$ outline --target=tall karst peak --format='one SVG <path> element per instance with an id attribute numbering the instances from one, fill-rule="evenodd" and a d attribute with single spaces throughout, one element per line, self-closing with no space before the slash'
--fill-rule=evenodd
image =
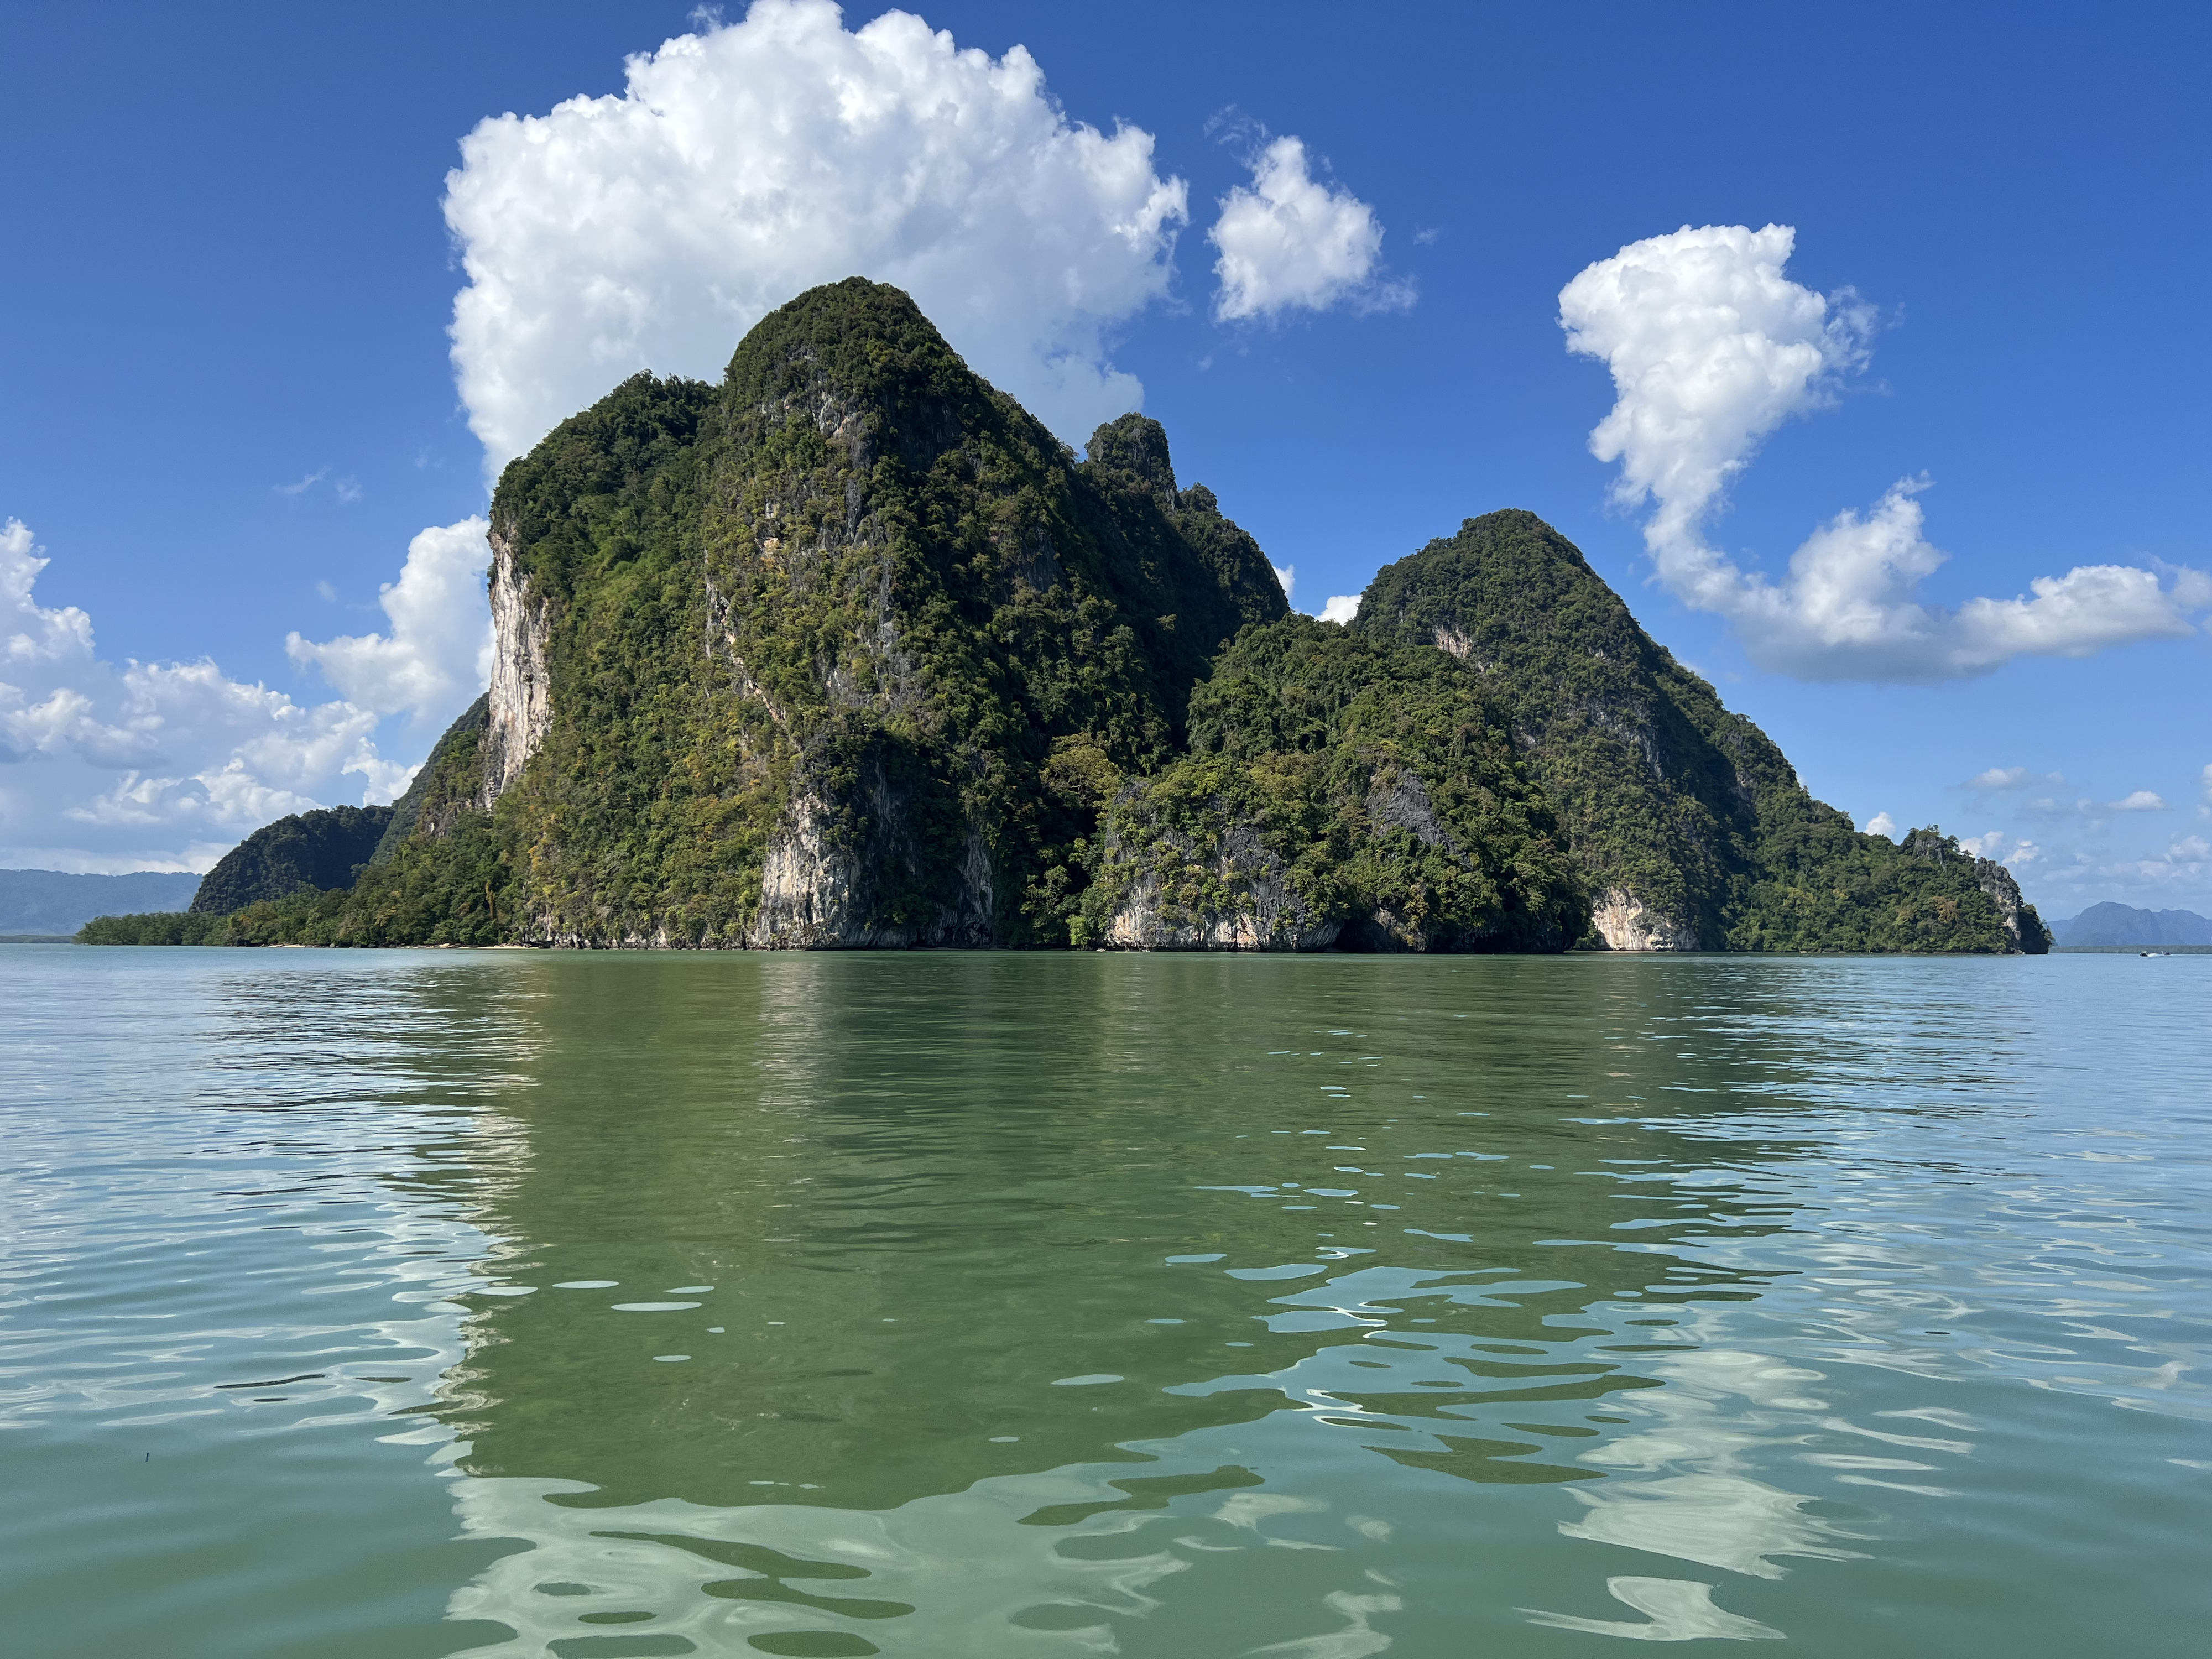
<path id="1" fill-rule="evenodd" d="M 525 930 L 571 942 L 787 945 L 1066 942 L 1100 804 L 1068 778 L 1148 772 L 1173 750 L 1188 691 L 1219 643 L 1284 602 L 1261 550 L 1212 506 L 1177 492 L 1156 425 L 1157 477 L 1133 490 L 1116 470 L 1079 463 L 1043 426 L 969 370 L 905 295 L 855 278 L 809 292 L 763 319 L 738 346 L 721 387 L 635 376 L 508 468 L 494 503 L 493 605 L 498 645 L 483 737 L 483 804 L 514 829 Z"/>

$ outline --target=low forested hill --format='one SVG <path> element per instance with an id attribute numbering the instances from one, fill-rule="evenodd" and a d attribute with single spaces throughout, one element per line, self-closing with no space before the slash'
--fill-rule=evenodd
<path id="1" fill-rule="evenodd" d="M 256 831 L 216 865 L 202 880 L 190 907 L 195 914 L 224 915 L 253 903 L 281 899 L 302 890 L 350 888 L 361 867 L 369 861 L 393 815 L 390 805 L 320 809 L 282 818 Z"/>

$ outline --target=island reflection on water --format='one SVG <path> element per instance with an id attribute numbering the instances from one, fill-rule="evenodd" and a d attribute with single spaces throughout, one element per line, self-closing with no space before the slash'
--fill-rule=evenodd
<path id="1" fill-rule="evenodd" d="M 457 1597 L 454 1612 L 519 1632 L 487 1652 L 539 1652 L 592 1613 L 651 1613 L 652 1631 L 712 1647 L 738 1632 L 844 1653 L 881 1640 L 1098 1649 L 1164 1609 L 1189 1649 L 1192 1603 L 1222 1651 L 1304 1638 L 1341 1655 L 1382 1650 L 1379 1614 L 1404 1612 L 1405 1531 L 1468 1553 L 1458 1617 L 1572 1571 L 1560 1536 L 1772 1580 L 1787 1558 L 1852 1559 L 1852 1509 L 1781 1486 L 1759 1451 L 1826 1413 L 1816 1371 L 1729 1346 L 1725 1318 L 1773 1280 L 1738 1249 L 1791 1224 L 1789 1135 L 1683 1138 L 1702 1103 L 1790 1105 L 1867 1057 L 1836 1037 L 1803 981 L 1570 963 L 1405 972 L 1406 964 L 946 957 L 746 960 L 719 973 L 656 958 L 556 965 L 497 988 L 461 975 L 453 1018 L 505 1021 L 517 1078 L 488 1105 L 474 1219 L 502 1245 L 466 1326 L 470 1358 L 446 1385 L 447 1419 L 469 1443 L 461 1512 L 477 1536 L 531 1540 Z M 1711 1584 L 1646 1572 L 1611 1576 L 1617 1619 L 1522 1608 L 1543 1625 L 1675 1638 L 1779 1633 L 1714 1603 Z M 1966 1449 L 1954 1436 L 1832 1429 L 1841 1468 L 1925 1463 L 1868 1453 Z"/>
<path id="2" fill-rule="evenodd" d="M 137 952 L 167 1012 L 142 1071 L 88 1088 L 188 1101 L 198 1144 L 246 1148 L 273 1173 L 146 1206 L 149 1237 L 218 1225 L 231 1262 L 194 1370 L 173 1339 L 125 1382 L 217 1436 L 285 1412 L 333 1434 L 364 1396 L 386 1459 L 429 1459 L 463 1536 L 431 1541 L 392 1488 L 325 1493 L 329 1523 L 294 1522 L 284 1543 L 305 1562 L 343 1553 L 347 1507 L 430 1553 L 374 1570 L 444 1596 L 447 1640 L 312 1591 L 224 1647 L 219 1595 L 192 1651 L 283 1652 L 319 1618 L 319 1652 L 639 1656 L 655 1654 L 1570 1654 L 1627 1639 L 1786 1638 L 1810 1654 L 2069 1653 L 2125 1620 L 2180 1632 L 2212 1607 L 2186 1565 L 2201 1528 L 2207 1263 L 2200 1000 L 2182 983 L 2118 978 L 2118 963 L 1183 957 L 935 954 L 744 956 Z M 409 1304 L 367 1325 L 267 1323 L 235 1352 L 218 1340 L 295 1279 Z M 312 1477 L 234 1456 L 210 1505 Z M 271 1524 L 240 1525 L 238 1583 L 266 1583 Z M 2125 1105 L 2106 1104 L 2118 1054 L 2134 1065 Z M 279 1264 L 288 1229 L 320 1255 Z"/>

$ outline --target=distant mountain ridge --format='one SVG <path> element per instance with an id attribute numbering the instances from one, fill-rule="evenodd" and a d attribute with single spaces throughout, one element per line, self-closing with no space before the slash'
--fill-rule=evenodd
<path id="1" fill-rule="evenodd" d="M 188 872 L 141 872 L 114 875 L 73 873 L 46 870 L 0 870 L 0 933 L 69 935 L 97 915 L 112 913 L 184 911 L 190 905 L 202 878 Z"/>
<path id="2" fill-rule="evenodd" d="M 2093 906 L 2071 920 L 2059 923 L 2055 929 L 2057 945 L 2067 947 L 2112 946 L 2151 948 L 2188 945 L 2212 945 L 2212 920 L 2185 909 L 2154 911 L 2109 902 Z"/>

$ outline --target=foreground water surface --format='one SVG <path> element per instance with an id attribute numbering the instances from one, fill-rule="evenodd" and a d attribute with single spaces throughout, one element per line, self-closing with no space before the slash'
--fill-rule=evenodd
<path id="1" fill-rule="evenodd" d="M 0 956 L 0 1646 L 17 1656 L 1158 1656 L 1577 1655 L 1628 1640 L 1784 1640 L 1808 1656 L 2198 1652 L 2212 1605 L 2212 1398 L 2203 1368 L 2212 1310 L 2212 957 L 2008 960 L 1454 959 L 239 951 L 18 946 Z"/>

